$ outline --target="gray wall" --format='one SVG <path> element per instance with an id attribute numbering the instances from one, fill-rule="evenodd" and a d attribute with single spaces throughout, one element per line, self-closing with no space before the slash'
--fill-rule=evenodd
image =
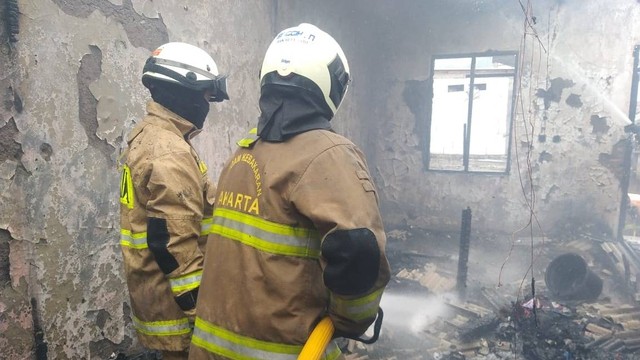
<path id="1" fill-rule="evenodd" d="M 0 348 L 7 358 L 27 358 L 46 345 L 49 359 L 106 358 L 113 352 L 138 350 L 131 328 L 127 294 L 123 283 L 119 245 L 117 160 L 125 136 L 142 114 L 147 95 L 139 80 L 142 65 L 151 50 L 165 41 L 188 41 L 211 51 L 223 72 L 230 73 L 230 102 L 214 105 L 204 131 L 195 142 L 215 179 L 238 138 L 256 121 L 260 61 L 275 31 L 304 22 L 312 22 L 332 34 L 342 45 L 352 67 L 353 83 L 334 123 L 336 130 L 363 147 L 378 186 L 387 229 L 409 225 L 436 230 L 458 230 L 461 210 L 469 205 L 474 213 L 473 229 L 513 233 L 527 224 L 531 215 L 525 199 L 535 195 L 535 209 L 542 229 L 547 233 L 573 226 L 596 226 L 604 231 L 617 227 L 622 130 L 629 103 L 633 46 L 640 43 L 640 6 L 635 0 L 535 1 L 536 31 L 545 49 L 530 35 L 523 43 L 524 15 L 517 1 L 353 0 L 298 1 L 286 0 L 225 2 L 125 0 L 20 0 L 20 31 L 17 43 L 9 43 L 6 27 L 0 29 Z M 431 57 L 435 55 L 480 52 L 489 50 L 517 50 L 523 58 L 521 100 L 514 126 L 511 174 L 498 176 L 424 172 L 423 157 Z M 548 141 L 537 141 L 543 129 Z M 0 11 L 4 24 L 5 8 Z"/>
<path id="2" fill-rule="evenodd" d="M 337 129 L 349 136 L 365 150 L 380 191 L 386 227 L 411 226 L 447 231 L 459 229 L 461 210 L 469 206 L 473 212 L 474 230 L 512 233 L 527 226 L 530 218 L 529 201 L 540 223 L 534 225 L 534 232 L 552 234 L 586 230 L 599 235 L 615 233 L 621 196 L 620 185 L 623 130 L 628 112 L 631 82 L 633 47 L 640 42 L 640 5 L 634 0 L 599 1 L 532 1 L 537 39 L 531 33 L 524 39 L 524 12 L 517 1 L 484 1 L 364 0 L 344 2 L 332 0 L 321 3 L 281 1 L 277 23 L 283 26 L 301 21 L 316 21 L 340 41 L 349 59 L 354 79 L 348 98 L 349 108 L 334 121 Z M 489 175 L 425 172 L 423 149 L 427 132 L 430 69 L 432 56 L 484 52 L 491 50 L 518 51 L 522 59 L 521 98 L 516 109 L 510 175 Z M 546 142 L 537 140 L 540 134 L 546 135 Z"/>
<path id="3" fill-rule="evenodd" d="M 377 146 L 373 152 L 378 172 L 387 221 L 391 223 L 403 222 L 428 228 L 459 229 L 460 210 L 468 206 L 474 211 L 474 228 L 511 233 L 527 225 L 531 214 L 524 198 L 531 199 L 541 228 L 534 224 L 535 232 L 561 233 L 568 227 L 594 226 L 599 233 L 616 228 L 620 198 L 619 184 L 621 171 L 615 160 L 620 158 L 618 142 L 624 137 L 623 131 L 630 95 L 633 47 L 640 42 L 640 29 L 637 25 L 640 15 L 640 5 L 635 1 L 590 1 L 534 2 L 535 30 L 542 45 L 530 34 L 523 43 L 524 15 L 517 2 L 507 1 L 478 2 L 466 1 L 449 2 L 440 9 L 418 1 L 401 8 L 388 7 L 380 12 L 392 18 L 387 29 L 397 39 L 385 45 L 394 48 L 388 61 L 390 90 L 388 98 L 382 103 L 374 137 L 387 140 L 385 146 Z M 428 61 L 432 55 L 481 52 L 489 50 L 518 50 L 522 58 L 521 79 L 521 103 L 517 104 L 512 152 L 512 172 L 506 176 L 423 172 L 421 146 L 426 130 L 423 125 L 427 116 L 424 104 L 416 99 L 416 94 L 425 94 L 430 72 Z M 579 97 L 581 105 L 566 101 L 569 96 Z M 546 142 L 538 142 L 538 134 L 546 134 Z M 546 94 L 548 106 L 538 94 Z M 552 142 L 553 136 L 559 136 L 560 142 Z"/>
<path id="4" fill-rule="evenodd" d="M 0 145 L 0 347 L 1 357 L 14 359 L 33 358 L 36 331 L 44 335 L 37 343 L 46 345 L 49 359 L 107 359 L 114 351 L 136 352 L 136 341 L 131 329 L 128 297 L 123 281 L 119 243 L 117 158 L 123 145 L 123 138 L 142 115 L 149 94 L 140 83 L 141 68 L 151 51 L 166 41 L 186 41 L 202 47 L 212 54 L 222 72 L 230 74 L 229 91 L 233 101 L 213 105 L 204 131 L 195 144 L 212 171 L 210 176 L 215 179 L 235 140 L 242 136 L 257 116 L 258 75 L 261 59 L 273 34 L 271 2 L 262 0 L 234 2 L 115 0 L 20 0 L 18 41 L 10 45 L 3 15 L 0 50 Z M 3 3 L 0 13 L 6 15 Z"/>

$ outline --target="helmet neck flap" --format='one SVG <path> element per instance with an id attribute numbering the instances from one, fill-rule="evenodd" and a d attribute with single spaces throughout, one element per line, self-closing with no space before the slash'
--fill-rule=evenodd
<path id="1" fill-rule="evenodd" d="M 259 105 L 261 112 L 258 124 L 258 135 L 262 140 L 270 142 L 282 142 L 293 136 L 310 130 L 319 129 L 331 130 L 331 112 L 327 107 L 324 101 L 300 88 L 275 84 L 263 85 Z"/>
<path id="2" fill-rule="evenodd" d="M 153 81 L 150 85 L 150 90 L 153 100 L 166 108 L 176 114 L 194 124 L 198 129 L 202 129 L 204 122 L 209 111 L 209 103 L 204 97 L 204 91 L 192 90 L 184 87 L 176 83 L 171 83 L 163 81 Z"/>

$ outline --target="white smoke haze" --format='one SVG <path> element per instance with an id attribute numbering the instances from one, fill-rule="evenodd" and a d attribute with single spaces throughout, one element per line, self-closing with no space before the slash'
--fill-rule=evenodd
<path id="1" fill-rule="evenodd" d="M 409 332 L 414 335 L 419 335 L 432 324 L 441 318 L 445 317 L 450 314 L 451 309 L 445 305 L 445 301 L 454 299 L 455 297 L 449 294 L 441 295 L 433 295 L 405 294 L 389 292 L 385 292 L 381 301 L 381 306 L 384 312 L 384 324 L 383 329 L 388 328 Z"/>

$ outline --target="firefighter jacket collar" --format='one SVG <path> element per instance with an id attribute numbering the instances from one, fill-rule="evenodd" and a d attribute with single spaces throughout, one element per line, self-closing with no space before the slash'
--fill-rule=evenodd
<path id="1" fill-rule="evenodd" d="M 148 115 L 144 120 L 144 122 L 148 122 L 174 133 L 182 137 L 186 140 L 190 140 L 191 139 L 201 132 L 201 130 L 196 128 L 194 124 L 172 112 L 160 104 L 150 100 L 147 104 L 146 110 Z M 129 143 L 143 130 L 143 126 L 138 126 L 130 134 L 127 141 Z"/>

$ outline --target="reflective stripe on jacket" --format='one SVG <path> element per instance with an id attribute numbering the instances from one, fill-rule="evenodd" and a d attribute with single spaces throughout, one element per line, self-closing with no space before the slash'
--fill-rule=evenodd
<path id="1" fill-rule="evenodd" d="M 274 343 L 255 339 L 237 334 L 223 328 L 216 326 L 196 317 L 194 332 L 192 338 L 193 344 L 212 353 L 224 356 L 231 359 L 296 360 L 302 349 L 302 345 L 293 345 Z M 341 352 L 336 343 L 332 341 L 327 347 L 321 360 L 334 360 L 340 358 Z"/>
<path id="2" fill-rule="evenodd" d="M 386 239 L 379 212 L 376 193 L 362 154 L 348 139 L 329 131 L 313 130 L 295 136 L 282 143 L 255 142 L 250 146 L 238 149 L 223 170 L 219 181 L 213 220 L 208 232 L 207 250 L 197 309 L 197 314 L 189 359 L 295 359 L 316 324 L 322 317 L 329 315 L 338 331 L 345 333 L 362 333 L 374 320 L 384 288 L 389 279 L 389 268 L 384 249 Z M 323 270 L 326 264 L 321 255 L 322 242 L 333 230 L 366 228 L 374 234 L 381 254 L 375 284 L 366 293 L 355 296 L 341 296 L 328 290 L 323 283 Z M 328 360 L 342 356 L 333 341 L 324 355 Z"/>
<path id="3" fill-rule="evenodd" d="M 120 217 L 121 223 L 120 241 L 133 316 L 133 324 L 142 345 L 150 349 L 180 351 L 188 348 L 192 329 L 193 315 L 182 311 L 175 298 L 198 289 L 201 280 L 203 256 L 199 246 L 201 234 L 212 221 L 212 195 L 215 190 L 206 172 L 206 168 L 185 136 L 194 133 L 195 127 L 189 122 L 179 117 L 151 100 L 147 105 L 147 114 L 132 131 L 127 140 L 128 148 L 125 153 L 120 193 L 121 211 Z M 147 225 L 150 218 L 159 219 L 166 225 L 166 242 L 154 247 L 167 250 L 163 254 L 175 265 L 170 273 L 165 274 L 160 263 L 164 259 L 156 259 L 150 248 L 151 242 L 160 240 L 149 237 Z"/>

